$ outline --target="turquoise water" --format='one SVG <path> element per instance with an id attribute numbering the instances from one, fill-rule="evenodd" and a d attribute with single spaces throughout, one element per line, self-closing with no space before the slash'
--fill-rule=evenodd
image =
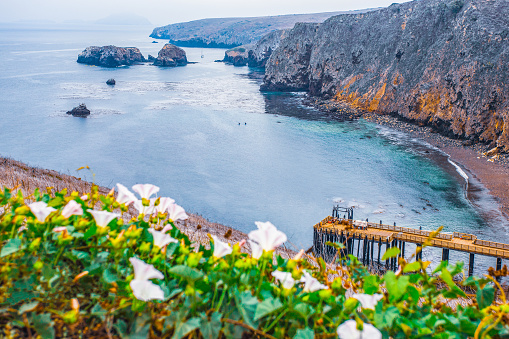
<path id="1" fill-rule="evenodd" d="M 77 54 L 88 45 L 138 46 L 144 55 L 156 55 L 163 43 L 153 44 L 148 32 L 122 29 L 109 30 L 15 29 L 0 26 L 0 154 L 37 166 L 77 175 L 76 168 L 89 165 L 96 175 L 96 183 L 110 187 L 119 182 L 127 186 L 148 182 L 160 186 L 162 195 L 171 197 L 189 211 L 200 213 L 209 219 L 246 231 L 254 229 L 254 221 L 270 221 L 289 235 L 291 246 L 309 248 L 312 240 L 312 225 L 329 215 L 334 203 L 355 206 L 355 217 L 431 230 L 443 224 L 446 231 L 459 231 L 476 234 L 481 238 L 502 241 L 506 236 L 506 222 L 502 220 L 493 201 L 472 177 L 467 194 L 464 180 L 441 152 L 404 134 L 363 121 L 343 122 L 330 120 L 319 112 L 302 104 L 303 93 L 259 93 L 261 74 L 247 68 L 237 68 L 213 61 L 223 57 L 224 49 L 186 49 L 189 60 L 199 63 L 177 68 L 159 68 L 147 64 L 113 69 L 76 64 Z M 93 111 L 88 119 L 68 117 L 65 112 L 83 102 Z M 114 77 L 118 83 L 112 88 L 104 83 Z M 79 172 L 87 179 L 92 180 L 91 175 Z"/>

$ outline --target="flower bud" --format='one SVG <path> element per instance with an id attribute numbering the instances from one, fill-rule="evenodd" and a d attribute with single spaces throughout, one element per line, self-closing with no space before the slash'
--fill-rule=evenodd
<path id="1" fill-rule="evenodd" d="M 69 324 L 73 324 L 77 322 L 79 317 L 79 312 L 77 312 L 73 310 L 70 311 L 64 314 L 62 318 L 65 323 Z"/>
<path id="2" fill-rule="evenodd" d="M 43 266 L 43 262 L 39 260 L 38 260 L 34 263 L 33 267 L 34 269 L 38 271 L 38 270 L 42 269 Z"/>
<path id="3" fill-rule="evenodd" d="M 349 313 L 354 311 L 357 307 L 359 305 L 359 301 L 357 299 L 353 298 L 350 298 L 346 300 L 344 304 L 345 313 Z M 327 290 L 322 290 L 319 292 L 325 291 Z"/>
<path id="4" fill-rule="evenodd" d="M 25 215 L 29 213 L 30 212 L 30 208 L 28 206 L 24 205 L 23 206 L 17 207 L 15 210 L 15 214 L 18 215 Z"/>
<path id="5" fill-rule="evenodd" d="M 332 294 L 332 291 L 329 289 L 323 289 L 319 291 L 319 295 L 321 299 L 325 299 L 329 298 Z"/>
<path id="6" fill-rule="evenodd" d="M 147 253 L 151 250 L 150 249 L 151 244 L 147 242 L 143 242 L 141 246 L 139 248 L 140 252 L 143 253 Z"/>
<path id="7" fill-rule="evenodd" d="M 36 251 L 39 247 L 41 243 L 41 239 L 42 238 L 38 237 L 31 242 L 29 246 L 29 251 L 32 252 Z"/>

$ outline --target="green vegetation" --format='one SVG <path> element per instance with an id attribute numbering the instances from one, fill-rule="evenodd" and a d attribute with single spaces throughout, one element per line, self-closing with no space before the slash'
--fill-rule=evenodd
<path id="1" fill-rule="evenodd" d="M 5 187 L 0 194 L 0 337 L 39 337 L 204 338 L 334 338 L 356 338 L 361 330 L 364 338 L 495 338 L 509 335 L 509 308 L 503 291 L 494 277 L 487 275 L 483 278 L 471 277 L 458 283 L 452 279 L 464 270 L 462 264 L 452 266 L 443 261 L 429 276 L 425 269 L 430 262 L 399 260 L 400 270 L 380 276 L 371 274 L 352 256 L 341 258 L 343 266 L 328 265 L 320 259 L 306 258 L 302 251 L 292 260 L 273 256 L 273 249 L 286 240 L 286 236 L 269 223 L 257 223 L 258 229 L 248 234 L 252 254 L 242 253 L 245 242 L 229 245 L 212 236 L 210 246 L 194 243 L 174 225 L 174 221 L 188 217 L 170 198 L 150 198 L 159 189 L 151 185 L 135 185 L 132 189 L 141 195 L 140 199 L 119 184 L 118 193 L 100 194 L 94 185 L 90 193 L 81 197 L 77 192 L 37 191 L 26 197 Z M 131 203 L 141 214 L 129 220 L 125 214 Z M 390 249 L 383 258 L 398 256 L 398 249 Z"/>

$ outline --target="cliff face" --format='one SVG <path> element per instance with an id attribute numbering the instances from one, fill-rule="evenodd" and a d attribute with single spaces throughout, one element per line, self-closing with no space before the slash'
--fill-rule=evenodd
<path id="1" fill-rule="evenodd" d="M 205 47 L 230 48 L 254 43 L 267 34 L 276 30 L 292 28 L 297 22 L 321 22 L 335 15 L 346 13 L 357 13 L 369 11 L 370 10 L 362 10 L 360 11 L 319 13 L 309 14 L 287 15 L 258 17 L 225 18 L 205 19 L 173 24 L 155 28 L 150 36 L 154 38 L 163 39 L 169 39 L 171 43 L 185 47 Z"/>
<path id="2" fill-rule="evenodd" d="M 394 5 L 378 11 L 355 15 L 340 15 L 329 19 L 314 29 L 309 25 L 296 25 L 269 59 L 262 90 L 309 90 L 312 95 L 347 102 L 366 111 L 395 114 L 422 124 L 431 125 L 449 136 L 466 138 L 474 141 L 495 142 L 509 152 L 509 3 L 505 0 L 426 0 Z"/>
<path id="3" fill-rule="evenodd" d="M 77 62 L 80 63 L 105 67 L 115 67 L 125 65 L 130 65 L 146 61 L 138 48 L 132 47 L 118 47 L 109 45 L 101 47 L 97 46 L 92 46 L 88 47 L 81 53 L 78 56 Z"/>

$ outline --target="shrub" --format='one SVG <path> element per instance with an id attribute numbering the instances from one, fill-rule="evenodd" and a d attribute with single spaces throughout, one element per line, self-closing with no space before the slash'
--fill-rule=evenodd
<path id="1" fill-rule="evenodd" d="M 269 223 L 257 223 L 258 229 L 248 234 L 252 255 L 241 252 L 245 242 L 229 245 L 212 236 L 210 246 L 194 243 L 176 227 L 174 221 L 187 218 L 184 210 L 168 198 L 151 198 L 159 189 L 151 185 L 134 185 L 133 190 L 140 194 L 141 199 L 119 184 L 117 194 L 99 195 L 97 185 L 83 197 L 76 192 L 35 192 L 28 198 L 5 187 L 0 194 L 0 328 L 6 337 L 61 337 L 242 338 L 251 337 L 274 338 L 353 338 L 362 332 L 365 337 L 403 338 L 412 337 L 444 338 L 461 337 L 491 338 L 508 334 L 508 306 L 499 284 L 490 275 L 483 278 L 472 277 L 458 283 L 452 277 L 462 271 L 462 264 L 451 266 L 443 261 L 430 277 L 425 271 L 430 262 L 399 260 L 400 270 L 381 276 L 370 274 L 355 257 L 339 258 L 343 265 L 328 265 L 321 259 L 305 258 L 302 251 L 292 260 L 273 255 L 274 248 L 286 241 L 286 236 Z M 136 206 L 141 215 L 124 221 L 129 204 Z M 473 301 L 464 305 L 456 302 L 466 297 L 465 285 L 474 292 Z M 396 249 L 385 253 L 387 257 L 399 255 Z M 496 289 L 501 290 L 499 299 L 494 298 Z M 444 291 L 437 288 L 437 283 L 444 283 Z"/>

